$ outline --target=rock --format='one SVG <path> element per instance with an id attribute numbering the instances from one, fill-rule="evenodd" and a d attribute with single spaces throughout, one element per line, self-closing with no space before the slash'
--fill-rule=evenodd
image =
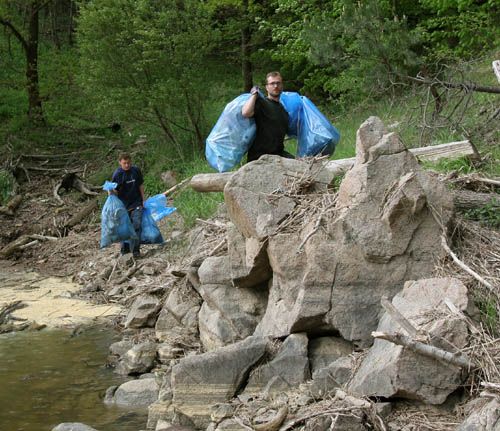
<path id="1" fill-rule="evenodd" d="M 89 426 L 82 423 L 62 423 L 51 429 L 53 430 L 51 431 L 98 431 L 93 428 Z"/>
<path id="2" fill-rule="evenodd" d="M 489 399 L 482 399 L 482 406 L 477 406 L 470 414 L 456 429 L 456 431 L 496 431 L 500 430 L 500 400 L 497 398 Z"/>
<path id="3" fill-rule="evenodd" d="M 252 335 L 264 312 L 267 302 L 267 291 L 263 289 L 237 288 L 226 285 L 202 285 L 199 290 L 204 301 L 199 312 L 199 325 L 200 339 L 205 350 L 209 351 L 240 340 Z"/>
<path id="4" fill-rule="evenodd" d="M 159 387 L 155 378 L 145 379 L 133 380 L 126 382 L 119 386 L 114 395 L 114 400 L 115 404 L 124 407 L 146 407 L 155 402 L 158 397 Z"/>
<path id="5" fill-rule="evenodd" d="M 117 373 L 127 375 L 147 373 L 153 368 L 156 356 L 156 343 L 152 342 L 145 342 L 134 346 L 125 353 L 116 369 Z"/>
<path id="6" fill-rule="evenodd" d="M 323 368 L 317 369 L 312 376 L 312 380 L 308 385 L 310 393 L 317 398 L 325 398 L 330 394 L 334 393 L 335 389 L 343 387 L 349 380 L 352 374 L 352 360 L 348 357 L 341 357 Z"/>
<path id="7" fill-rule="evenodd" d="M 272 273 L 267 254 L 267 243 L 254 238 L 245 238 L 236 228 L 233 223 L 228 223 L 227 232 L 228 253 L 231 281 L 234 286 L 241 288 L 257 286 L 271 279 Z"/>
<path id="8" fill-rule="evenodd" d="M 338 337 L 320 337 L 309 340 L 309 355 L 311 374 L 313 374 L 318 370 L 326 367 L 341 357 L 351 354 L 354 348 L 351 343 Z"/>
<path id="9" fill-rule="evenodd" d="M 270 235 L 276 233 L 279 222 L 291 212 L 295 206 L 293 199 L 283 196 L 276 196 L 273 200 L 269 197 L 271 193 L 281 187 L 292 178 L 299 178 L 309 174 L 315 178 L 317 182 L 313 182 L 313 189 L 325 188 L 332 178 L 330 174 L 318 163 L 312 165 L 303 161 L 282 158 L 278 156 L 265 155 L 257 160 L 245 165 L 232 175 L 224 189 L 224 197 L 229 217 L 239 231 L 247 238 L 254 238 L 261 240 Z"/>
<path id="10" fill-rule="evenodd" d="M 220 348 L 214 351 L 181 359 L 172 369 L 173 409 L 187 416 L 193 421 L 197 428 L 205 428 L 210 421 L 211 408 L 216 404 L 225 402 L 231 399 L 245 381 L 252 366 L 263 357 L 269 342 L 268 338 L 256 337 L 249 337 L 244 340 L 234 344 Z"/>
<path id="11" fill-rule="evenodd" d="M 229 256 L 212 256 L 206 258 L 202 263 L 198 270 L 199 281 L 201 285 L 208 284 L 231 284 L 231 278 L 229 268 Z"/>
<path id="12" fill-rule="evenodd" d="M 284 342 L 274 359 L 265 364 L 260 366 L 251 372 L 244 394 L 257 394 L 264 391 L 268 397 L 273 393 L 289 390 L 310 378 L 309 361 L 307 355 L 308 338 L 306 334 L 291 334 Z"/>
<path id="13" fill-rule="evenodd" d="M 135 345 L 134 344 L 133 342 L 129 340 L 122 340 L 111 344 L 109 348 L 110 354 L 113 355 L 120 357 L 122 356 Z"/>
<path id="14" fill-rule="evenodd" d="M 201 299 L 197 292 L 189 284 L 177 284 L 170 292 L 161 310 L 156 323 L 155 329 L 156 337 L 161 341 L 167 341 L 171 333 L 177 328 L 177 332 L 188 334 L 193 334 L 198 332 L 198 321 L 197 316 L 200 307 Z"/>
<path id="15" fill-rule="evenodd" d="M 177 180 L 177 173 L 174 171 L 171 170 L 163 172 L 159 175 L 162 181 L 167 188 L 170 188 L 176 185 L 178 181 Z"/>
<path id="16" fill-rule="evenodd" d="M 357 147 L 360 154 L 351 170 L 347 172 L 340 186 L 335 210 L 322 216 L 321 229 L 315 229 L 316 220 L 312 220 L 297 232 L 279 233 L 269 239 L 268 254 L 273 276 L 266 313 L 256 330 L 256 335 L 285 336 L 291 333 L 304 331 L 311 335 L 322 331 L 339 332 L 342 338 L 364 346 L 371 343 L 370 333 L 376 328 L 381 312 L 380 300 L 382 296 L 392 297 L 401 290 L 406 280 L 431 276 L 435 263 L 444 253 L 440 243 L 442 228 L 431 213 L 431 207 L 440 215 L 442 225 L 446 227 L 453 213 L 452 197 L 441 183 L 421 169 L 415 157 L 402 146 L 396 134 L 386 134 L 381 121 L 373 117 L 363 123 L 358 131 Z M 246 237 L 245 230 L 234 222 Z"/>
<path id="17" fill-rule="evenodd" d="M 350 385 L 350 390 L 362 396 L 393 397 L 400 397 L 419 400 L 431 404 L 442 404 L 449 394 L 459 387 L 463 380 L 462 370 L 457 367 L 413 352 L 408 349 L 384 340 L 377 339 L 356 373 Z M 442 299 L 447 298 L 460 310 L 466 310 L 468 302 L 466 287 L 457 279 L 448 278 L 434 279 L 407 282 L 402 292 L 395 296 L 392 302 L 399 312 L 417 328 L 429 333 L 435 346 L 446 350 L 455 349 L 459 350 L 467 345 L 467 327 L 465 321 L 450 316 Z M 377 331 L 386 332 L 394 332 L 402 330 L 386 312 L 381 320 Z"/>
<path id="18" fill-rule="evenodd" d="M 115 403 L 114 402 L 114 395 L 118 387 L 118 386 L 115 385 L 108 388 L 107 389 L 103 400 L 104 404 L 108 404 L 107 405 Z"/>
<path id="19" fill-rule="evenodd" d="M 124 326 L 127 328 L 131 328 L 154 327 L 160 306 L 159 300 L 155 297 L 151 295 L 141 295 L 135 300 L 130 309 L 125 320 Z"/>

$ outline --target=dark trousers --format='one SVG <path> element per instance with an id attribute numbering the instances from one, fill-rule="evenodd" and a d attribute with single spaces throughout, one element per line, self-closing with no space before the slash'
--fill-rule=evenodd
<path id="1" fill-rule="evenodd" d="M 142 223 L 142 217 L 143 207 L 138 207 L 128 211 L 129 216 L 132 223 L 138 239 L 134 240 L 133 239 L 125 241 L 121 243 L 121 254 L 128 253 L 132 251 L 134 254 L 140 252 L 140 239 L 142 231 L 141 227 Z"/>

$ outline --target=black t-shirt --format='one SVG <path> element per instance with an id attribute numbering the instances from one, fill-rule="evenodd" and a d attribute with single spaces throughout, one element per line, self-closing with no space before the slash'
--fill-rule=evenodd
<path id="1" fill-rule="evenodd" d="M 254 113 L 254 117 L 256 125 L 256 136 L 254 141 L 248 152 L 247 161 L 257 160 L 262 154 L 270 154 L 281 155 L 284 150 L 284 140 L 288 127 L 288 114 L 284 107 L 280 103 L 268 98 L 258 97 L 255 104 Z"/>
<path id="2" fill-rule="evenodd" d="M 143 184 L 143 177 L 139 168 L 135 166 L 131 166 L 129 170 L 125 171 L 120 167 L 113 173 L 112 180 L 118 184 L 116 189 L 118 193 L 118 196 L 128 210 L 133 209 L 143 204 L 139 187 Z"/>

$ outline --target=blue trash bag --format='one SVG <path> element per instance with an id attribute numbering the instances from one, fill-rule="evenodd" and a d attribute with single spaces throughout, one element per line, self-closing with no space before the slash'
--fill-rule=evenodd
<path id="1" fill-rule="evenodd" d="M 163 238 L 152 216 L 151 210 L 145 207 L 144 207 L 142 212 L 141 231 L 141 236 L 140 240 L 141 244 L 160 244 L 164 242 Z"/>
<path id="2" fill-rule="evenodd" d="M 306 96 L 302 96 L 302 109 L 299 114 L 298 131 L 297 137 L 298 142 L 297 155 L 299 157 L 322 155 L 332 155 L 340 138 L 340 133 Z"/>
<path id="3" fill-rule="evenodd" d="M 176 211 L 176 207 L 167 207 L 167 196 L 163 194 L 158 194 L 148 198 L 144 203 L 144 208 L 149 210 L 151 216 L 154 222 L 158 222 L 165 217 Z"/>
<path id="4" fill-rule="evenodd" d="M 115 182 L 105 181 L 105 182 L 102 187 L 104 191 L 110 191 L 116 189 L 117 185 L 117 183 Z"/>
<path id="5" fill-rule="evenodd" d="M 228 104 L 226 106 L 206 140 L 206 146 L 205 155 L 210 166 L 220 172 L 226 172 L 230 170 L 240 162 L 249 149 L 255 138 L 256 130 L 255 121 L 251 118 L 246 118 L 241 114 L 241 110 L 246 101 L 250 98 L 250 94 L 246 93 L 239 96 Z"/>
<path id="6" fill-rule="evenodd" d="M 101 238 L 100 247 L 102 248 L 106 247 L 115 242 L 125 241 L 131 239 L 137 239 L 137 236 L 127 211 L 122 201 L 117 196 L 112 194 L 107 199 L 103 207 L 101 217 Z"/>
<path id="7" fill-rule="evenodd" d="M 280 96 L 280 101 L 289 115 L 289 121 L 287 133 L 288 137 L 297 137 L 298 131 L 299 116 L 302 110 L 303 103 L 300 94 L 295 92 L 283 92 Z"/>

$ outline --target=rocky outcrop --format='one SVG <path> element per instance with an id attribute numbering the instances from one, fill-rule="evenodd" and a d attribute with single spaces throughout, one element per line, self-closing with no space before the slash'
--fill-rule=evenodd
<path id="1" fill-rule="evenodd" d="M 146 407 L 155 402 L 158 398 L 159 386 L 154 378 L 142 378 L 144 379 L 132 380 L 124 383 L 117 388 L 113 396 L 113 401 L 116 405 L 124 407 Z"/>
<path id="2" fill-rule="evenodd" d="M 154 327 L 160 306 L 159 300 L 155 297 L 151 295 L 141 295 L 135 300 L 130 309 L 123 325 L 128 328 Z"/>
<path id="3" fill-rule="evenodd" d="M 334 211 L 323 217 L 320 230 L 314 220 L 298 232 L 277 234 L 269 239 L 268 253 L 273 275 L 266 314 L 255 332 L 259 335 L 284 336 L 294 332 L 339 331 L 343 338 L 365 344 L 370 342 L 370 334 L 377 326 L 381 309 L 380 300 L 382 296 L 392 297 L 401 290 L 406 280 L 431 275 L 436 259 L 442 255 L 440 237 L 452 214 L 453 208 L 451 196 L 440 183 L 424 172 L 413 155 L 405 149 L 395 134 L 387 134 L 379 119 L 372 117 L 365 122 L 358 131 L 357 141 L 358 155 L 353 167 L 346 175 L 340 186 L 338 200 Z M 436 213 L 441 220 L 435 220 Z"/>
<path id="4" fill-rule="evenodd" d="M 412 352 L 407 348 L 377 339 L 355 375 L 349 389 L 360 395 L 383 397 L 401 397 L 420 400 L 432 404 L 440 404 L 463 382 L 462 370 L 456 366 Z M 462 319 L 450 317 L 444 302 L 446 298 L 460 310 L 465 310 L 468 304 L 467 289 L 458 279 L 428 279 L 407 282 L 403 291 L 394 297 L 392 303 L 401 314 L 418 330 L 422 330 L 429 334 L 431 343 L 445 350 L 459 350 L 467 344 L 467 326 Z M 386 312 L 382 318 L 377 331 L 394 333 L 401 329 Z"/>
<path id="5" fill-rule="evenodd" d="M 155 343 L 151 342 L 146 342 L 135 345 L 124 353 L 116 369 L 118 373 L 126 375 L 139 374 L 143 374 L 149 372 L 153 367 L 155 362 L 157 347 Z"/>
<path id="6" fill-rule="evenodd" d="M 213 405 L 230 400 L 245 382 L 251 369 L 257 361 L 261 359 L 267 348 L 269 340 L 261 337 L 249 337 L 244 340 L 208 353 L 184 358 L 172 368 L 172 388 L 173 392 L 172 411 L 188 416 L 199 427 L 205 427 L 210 422 L 210 410 Z"/>
<path id="7" fill-rule="evenodd" d="M 495 398 L 484 398 L 477 400 L 468 417 L 457 427 L 456 431 L 496 431 L 500 430 L 500 397 Z"/>

